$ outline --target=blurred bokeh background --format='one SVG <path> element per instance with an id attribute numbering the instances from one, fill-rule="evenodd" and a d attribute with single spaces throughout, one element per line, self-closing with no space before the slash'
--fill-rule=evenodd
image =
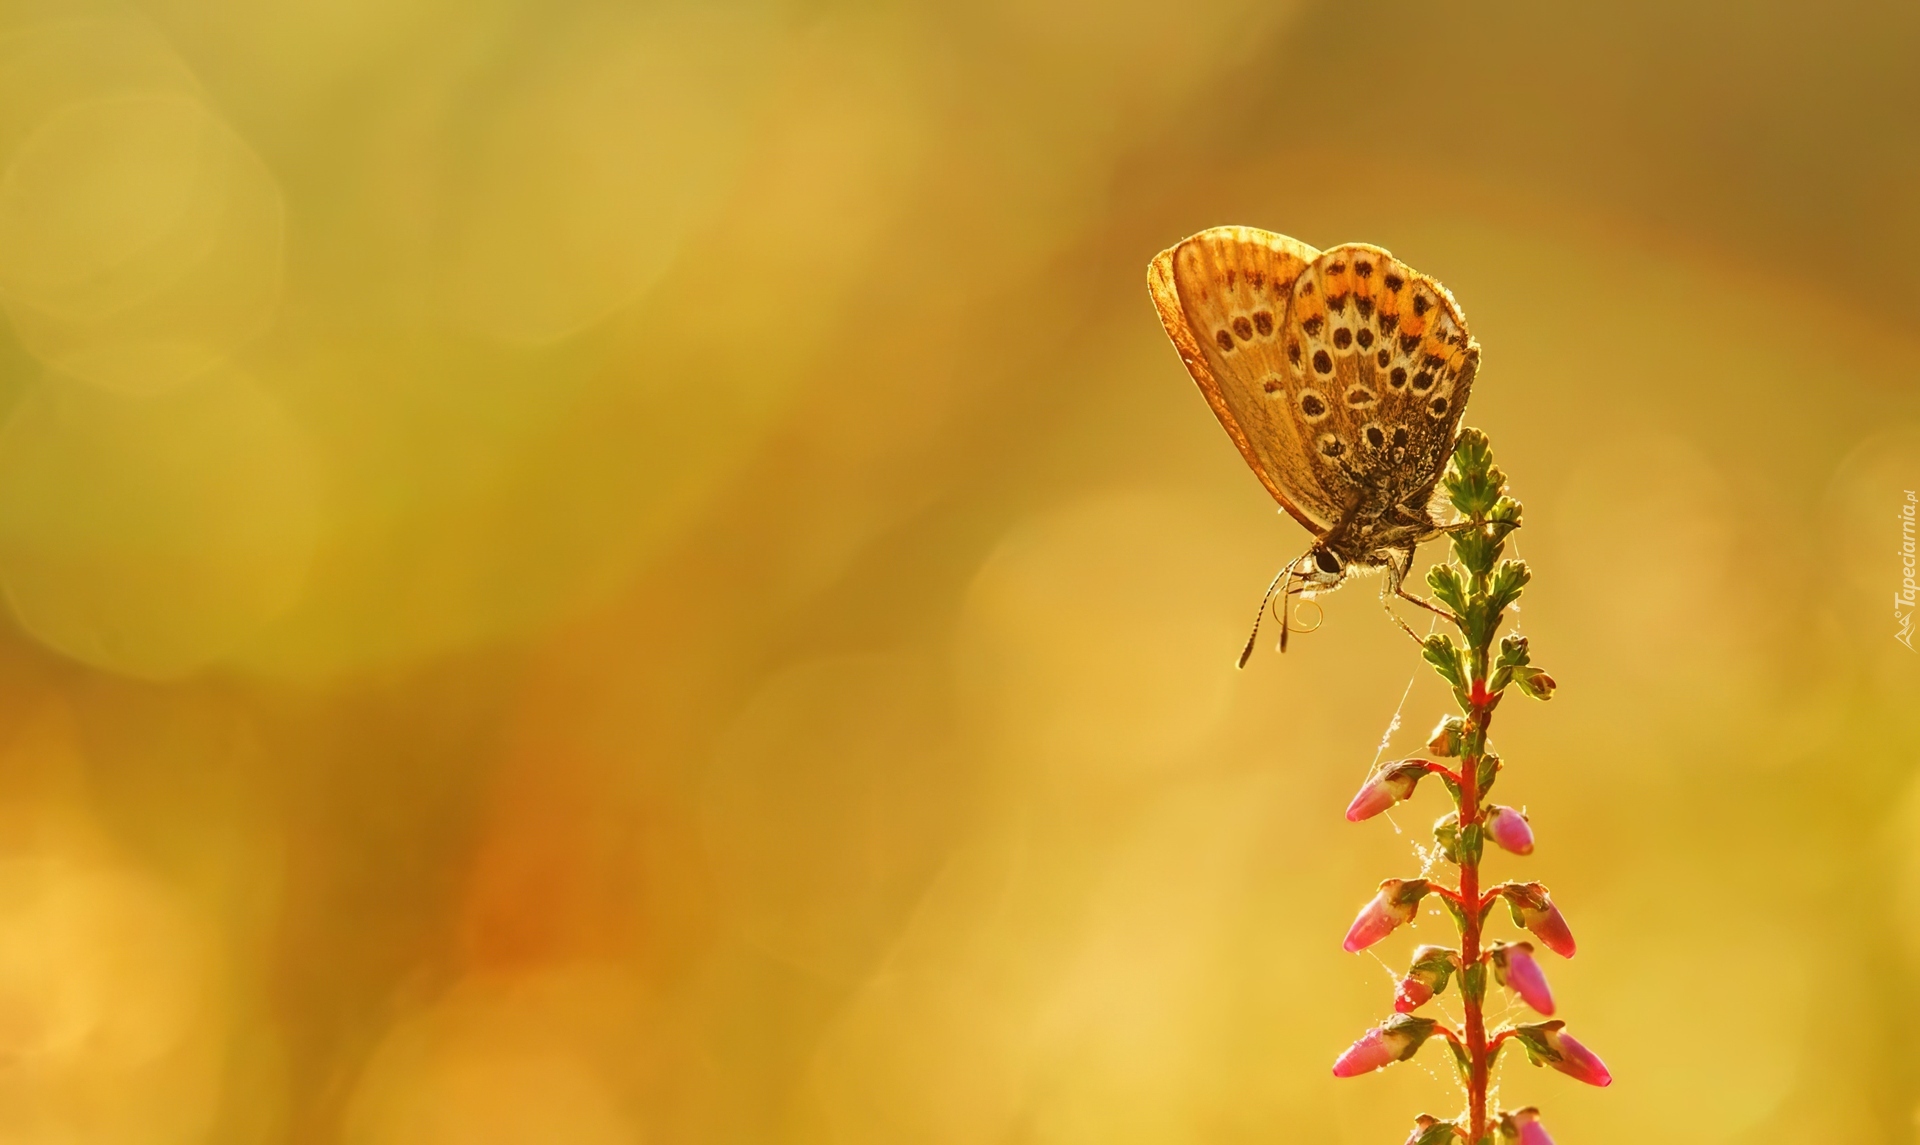
<path id="1" fill-rule="evenodd" d="M 1502 709 L 1503 799 L 1530 808 L 1540 849 L 1490 869 L 1551 884 L 1582 942 L 1578 960 L 1548 966 L 1570 1027 L 1613 1066 L 1608 1092 L 1507 1060 L 1501 1100 L 1541 1105 L 1560 1145 L 1920 1140 L 1920 657 L 1895 641 L 1902 497 L 1920 475 L 1920 10 L 1909 4 L 1462 4 L 461 0 L 14 1 L 0 10 L 0 811 L 0 1140 L 21 1145 L 510 1145 L 651 1143 L 1125 1145 L 1401 1141 L 1414 1113 L 1458 1108 L 1439 1047 L 1382 1075 L 1336 1083 L 1331 1058 L 1385 1011 L 1406 948 L 1451 933 L 1437 915 L 1357 958 L 1338 939 L 1379 878 L 1410 874 L 1438 793 L 1358 828 L 1339 814 L 1378 751 L 1411 752 L 1444 705 L 1365 585 L 1328 598 L 1321 630 L 1232 670 L 1261 587 L 1304 540 L 1243 467 L 1166 342 L 1143 288 L 1150 256 L 1220 222 L 1385 246 L 1454 289 L 1486 351 L 1468 422 L 1488 430 L 1529 516 L 1517 546 L 1538 573 L 1519 619 L 1561 695 Z"/>

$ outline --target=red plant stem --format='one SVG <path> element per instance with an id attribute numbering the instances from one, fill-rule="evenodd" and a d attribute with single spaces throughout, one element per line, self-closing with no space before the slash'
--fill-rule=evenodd
<path id="1" fill-rule="evenodd" d="M 1485 649 L 1477 649 L 1473 666 L 1475 686 L 1467 724 L 1469 752 L 1461 758 L 1459 820 L 1462 830 L 1480 821 L 1479 764 L 1486 740 L 1486 729 L 1491 717 L 1491 704 L 1485 700 Z M 1464 992 L 1464 1030 L 1468 1063 L 1469 1115 L 1469 1141 L 1478 1144 L 1486 1133 L 1489 1051 L 1483 1011 L 1483 997 Z M 1461 854 L 1459 894 L 1463 904 L 1462 949 L 1462 966 L 1473 966 L 1481 960 L 1481 919 L 1478 855 L 1471 851 Z"/>
<path id="2" fill-rule="evenodd" d="M 1432 761 L 1415 759 L 1407 762 L 1422 764 L 1428 773 L 1445 777 L 1456 784 L 1460 782 L 1460 776 L 1444 766 Z"/>

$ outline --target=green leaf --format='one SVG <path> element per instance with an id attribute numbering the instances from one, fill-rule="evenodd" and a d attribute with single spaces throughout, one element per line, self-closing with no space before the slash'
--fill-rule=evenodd
<path id="1" fill-rule="evenodd" d="M 1407 1038 L 1408 1043 L 1396 1060 L 1404 1061 L 1413 1057 L 1420 1047 L 1433 1033 L 1437 1024 L 1436 1020 L 1407 1014 L 1395 1014 L 1380 1024 L 1386 1033 Z"/>
<path id="2" fill-rule="evenodd" d="M 1468 473 L 1484 472 L 1491 463 L 1493 457 L 1489 438 L 1484 432 L 1473 427 L 1462 427 L 1457 436 L 1451 459 L 1451 468 Z"/>
<path id="3" fill-rule="evenodd" d="M 1438 724 L 1427 745 L 1428 750 L 1444 758 L 1452 758 L 1460 756 L 1464 748 L 1466 725 L 1464 720 L 1458 716 L 1445 716 Z"/>
<path id="4" fill-rule="evenodd" d="M 1450 813 L 1436 822 L 1432 830 L 1433 836 L 1440 846 L 1447 859 L 1458 865 L 1460 861 L 1460 828 L 1457 814 Z"/>
<path id="5" fill-rule="evenodd" d="M 1529 566 L 1522 560 L 1503 560 L 1493 572 L 1488 592 L 1489 607 L 1497 614 L 1503 611 L 1519 598 L 1524 588 L 1532 580 Z"/>
<path id="6" fill-rule="evenodd" d="M 1462 909 L 1450 898 L 1442 897 L 1440 901 L 1454 921 L 1458 930 L 1464 932 L 1466 928 L 1466 920 Z"/>
<path id="7" fill-rule="evenodd" d="M 1490 642 L 1493 633 L 1500 621 L 1500 613 L 1491 606 L 1491 599 L 1477 596 L 1470 600 L 1465 610 L 1458 614 L 1461 621 L 1460 625 L 1463 636 L 1471 647 L 1480 647 Z"/>
<path id="8" fill-rule="evenodd" d="M 1473 1003 L 1478 1003 L 1484 999 L 1486 986 L 1486 966 L 1484 962 L 1477 962 L 1465 967 L 1461 972 L 1461 989 L 1463 996 Z"/>
<path id="9" fill-rule="evenodd" d="M 1551 1047 L 1544 1035 L 1545 1031 L 1560 1029 L 1566 1024 L 1562 1021 L 1556 1020 L 1552 1022 L 1517 1026 L 1512 1029 L 1513 1040 L 1521 1043 L 1534 1065 L 1544 1065 L 1559 1061 L 1562 1055 Z"/>
<path id="10" fill-rule="evenodd" d="M 1504 546 L 1503 542 L 1493 537 L 1483 527 L 1456 530 L 1452 535 L 1451 546 L 1456 560 L 1471 574 L 1477 577 L 1488 575 Z"/>
<path id="11" fill-rule="evenodd" d="M 1429 881 L 1423 878 L 1407 880 L 1399 880 L 1399 885 L 1391 896 L 1391 900 L 1396 905 L 1405 906 L 1409 904 L 1417 905 L 1430 891 Z"/>
<path id="12" fill-rule="evenodd" d="M 1501 760 L 1497 754 L 1488 752 L 1481 755 L 1477 764 L 1476 783 L 1478 793 L 1484 797 L 1493 785 L 1501 766 Z"/>
<path id="13" fill-rule="evenodd" d="M 1468 426 L 1460 430 L 1448 468 L 1443 478 L 1443 484 L 1455 509 L 1471 519 L 1480 520 L 1496 505 L 1504 488 L 1505 477 L 1494 464 L 1490 443 L 1483 432 Z"/>
<path id="14" fill-rule="evenodd" d="M 1430 567 L 1425 579 L 1438 600 L 1458 616 L 1466 607 L 1466 588 L 1459 575 L 1452 565 L 1442 564 Z"/>
<path id="15" fill-rule="evenodd" d="M 1468 823 L 1459 831 L 1458 842 L 1458 851 L 1461 857 L 1461 861 L 1467 864 L 1478 864 L 1483 851 L 1483 829 L 1480 823 Z"/>
<path id="16" fill-rule="evenodd" d="M 1456 688 L 1465 688 L 1466 673 L 1463 653 L 1447 634 L 1436 633 L 1427 637 L 1422 646 L 1422 658 L 1436 669 L 1436 673 Z"/>
<path id="17" fill-rule="evenodd" d="M 1515 668 L 1527 665 L 1530 659 L 1530 649 L 1527 637 L 1517 634 L 1511 634 L 1501 639 L 1496 665 L 1505 668 Z"/>
<path id="18" fill-rule="evenodd" d="M 1532 698 L 1545 701 L 1551 699 L 1557 687 L 1557 683 L 1552 676 L 1542 669 L 1534 666 L 1516 670 L 1514 680 L 1524 694 Z"/>
<path id="19" fill-rule="evenodd" d="M 1410 971 L 1423 971 L 1450 975 L 1454 969 L 1457 952 L 1450 948 L 1437 945 L 1422 945 L 1414 951 Z"/>

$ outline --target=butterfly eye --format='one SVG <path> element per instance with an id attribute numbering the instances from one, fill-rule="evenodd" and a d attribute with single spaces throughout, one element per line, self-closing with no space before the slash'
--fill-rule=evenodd
<path id="1" fill-rule="evenodd" d="M 1322 572 L 1331 574 L 1340 572 L 1341 568 L 1338 558 L 1327 549 L 1315 549 L 1313 555 L 1314 560 L 1318 569 Z"/>

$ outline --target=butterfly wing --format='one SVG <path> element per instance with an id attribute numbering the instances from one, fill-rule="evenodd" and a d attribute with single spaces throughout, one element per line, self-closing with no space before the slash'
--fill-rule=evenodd
<path id="1" fill-rule="evenodd" d="M 1288 398 L 1307 439 L 1306 455 L 1313 479 L 1333 502 L 1379 516 L 1403 507 L 1422 513 L 1445 464 L 1478 367 L 1480 351 L 1449 291 L 1377 247 L 1350 243 L 1324 251 L 1294 280 L 1282 339 L 1290 366 Z"/>
<path id="2" fill-rule="evenodd" d="M 1341 506 L 1330 500 L 1318 478 L 1308 436 L 1288 396 L 1295 390 L 1281 337 L 1293 285 L 1320 252 L 1284 235 L 1243 227 L 1218 227 L 1196 234 L 1157 256 L 1149 268 L 1149 289 L 1168 333 L 1205 398 L 1257 477 L 1283 508 L 1317 535 L 1324 535 L 1338 518 Z"/>

